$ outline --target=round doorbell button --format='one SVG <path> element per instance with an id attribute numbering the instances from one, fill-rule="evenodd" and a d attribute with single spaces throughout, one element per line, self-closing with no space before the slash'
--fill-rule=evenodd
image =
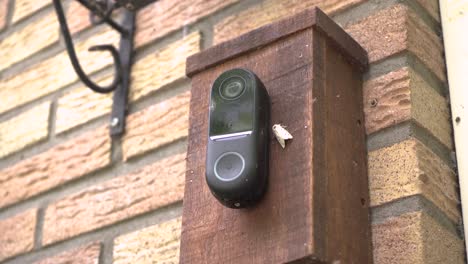
<path id="1" fill-rule="evenodd" d="M 215 175 L 219 180 L 224 181 L 230 181 L 234 180 L 241 175 L 244 170 L 245 166 L 245 161 L 243 157 L 239 153 L 235 152 L 228 152 L 223 154 L 215 161 L 214 168 Z"/>

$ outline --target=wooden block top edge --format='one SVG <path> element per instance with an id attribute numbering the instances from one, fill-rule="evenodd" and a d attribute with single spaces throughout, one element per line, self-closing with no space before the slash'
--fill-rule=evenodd
<path id="1" fill-rule="evenodd" d="M 273 42 L 297 32 L 308 28 L 312 28 L 316 29 L 333 41 L 344 54 L 357 64 L 361 70 L 367 69 L 368 65 L 367 52 L 350 36 L 338 25 L 322 11 L 317 7 L 303 11 L 296 15 L 262 27 L 249 32 L 231 40 L 226 41 L 191 56 L 187 57 L 186 74 L 189 78 L 202 71 L 240 55 L 259 48 Z"/>
<path id="2" fill-rule="evenodd" d="M 367 51 L 355 40 L 343 29 L 321 10 L 319 8 L 315 8 L 315 24 L 312 26 L 319 31 L 324 34 L 337 45 L 339 50 L 346 55 L 355 63 L 357 64 L 361 71 L 365 71 L 368 67 L 368 58 Z"/>

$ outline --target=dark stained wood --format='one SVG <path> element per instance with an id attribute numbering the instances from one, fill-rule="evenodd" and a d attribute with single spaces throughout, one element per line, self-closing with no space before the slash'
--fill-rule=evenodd
<path id="1" fill-rule="evenodd" d="M 325 34 L 343 53 L 351 62 L 355 64 L 363 71 L 368 67 L 368 63 L 367 52 L 339 26 L 318 8 L 311 8 L 293 17 L 282 20 L 259 28 L 236 38 L 211 47 L 206 50 L 191 56 L 187 59 L 186 75 L 190 77 L 213 66 L 228 60 L 264 46 L 295 33 L 308 28 L 313 28 Z"/>
<path id="2" fill-rule="evenodd" d="M 314 32 L 313 42 L 314 50 L 314 74 L 313 93 L 315 101 L 313 107 L 313 145 L 314 212 L 315 225 L 313 230 L 317 230 L 316 243 L 320 243 L 326 251 L 320 253 L 329 264 L 339 260 L 339 263 L 372 263 L 372 256 L 369 214 L 369 196 L 363 108 L 362 82 L 359 70 L 351 66 L 339 51 L 325 38 L 318 32 Z"/>
<path id="3" fill-rule="evenodd" d="M 363 122 L 361 68 L 350 57 L 330 36 L 336 33 L 326 33 L 310 25 L 285 36 L 276 35 L 265 45 L 243 49 L 250 51 L 231 56 L 233 50 L 226 50 L 226 55 L 218 48 L 212 48 L 213 56 L 205 53 L 188 61 L 187 69 L 199 69 L 192 72 L 192 96 L 190 106 L 190 122 L 180 258 L 180 263 L 321 263 L 340 264 L 357 263 L 361 264 L 372 263 L 368 208 L 368 191 L 365 138 Z M 271 124 L 280 123 L 287 126 L 294 137 L 283 150 L 271 134 L 270 145 L 270 170 L 268 191 L 261 203 L 252 209 L 236 210 L 222 207 L 209 191 L 205 181 L 205 156 L 208 126 L 209 91 L 214 80 L 224 71 L 236 67 L 246 68 L 255 72 L 264 83 L 272 101 Z M 297 18 L 274 25 L 278 28 L 287 28 Z M 204 66 L 200 64 L 203 57 L 213 59 Z M 317 11 L 309 11 L 299 15 L 305 19 L 304 14 L 317 14 Z M 262 29 L 270 30 L 268 26 Z"/>

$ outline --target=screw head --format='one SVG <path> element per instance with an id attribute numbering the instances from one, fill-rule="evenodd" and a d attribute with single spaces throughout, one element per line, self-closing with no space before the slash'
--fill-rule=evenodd
<path id="1" fill-rule="evenodd" d="M 115 117 L 111 119 L 111 125 L 112 127 L 116 127 L 119 123 L 119 119 Z"/>
<path id="2" fill-rule="evenodd" d="M 126 6 L 126 8 L 132 11 L 133 11 L 135 7 L 134 6 L 132 3 L 127 3 Z"/>

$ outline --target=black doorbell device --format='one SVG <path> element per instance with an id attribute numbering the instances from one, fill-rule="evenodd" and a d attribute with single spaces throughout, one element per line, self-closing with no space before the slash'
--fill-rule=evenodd
<path id="1" fill-rule="evenodd" d="M 211 90 L 209 116 L 209 127 L 206 160 L 206 181 L 213 195 L 224 205 L 231 208 L 243 208 L 251 206 L 258 202 L 265 192 L 267 185 L 269 153 L 269 132 L 270 102 L 268 94 L 260 79 L 251 71 L 243 69 L 232 69 L 223 73 L 215 80 Z"/>

